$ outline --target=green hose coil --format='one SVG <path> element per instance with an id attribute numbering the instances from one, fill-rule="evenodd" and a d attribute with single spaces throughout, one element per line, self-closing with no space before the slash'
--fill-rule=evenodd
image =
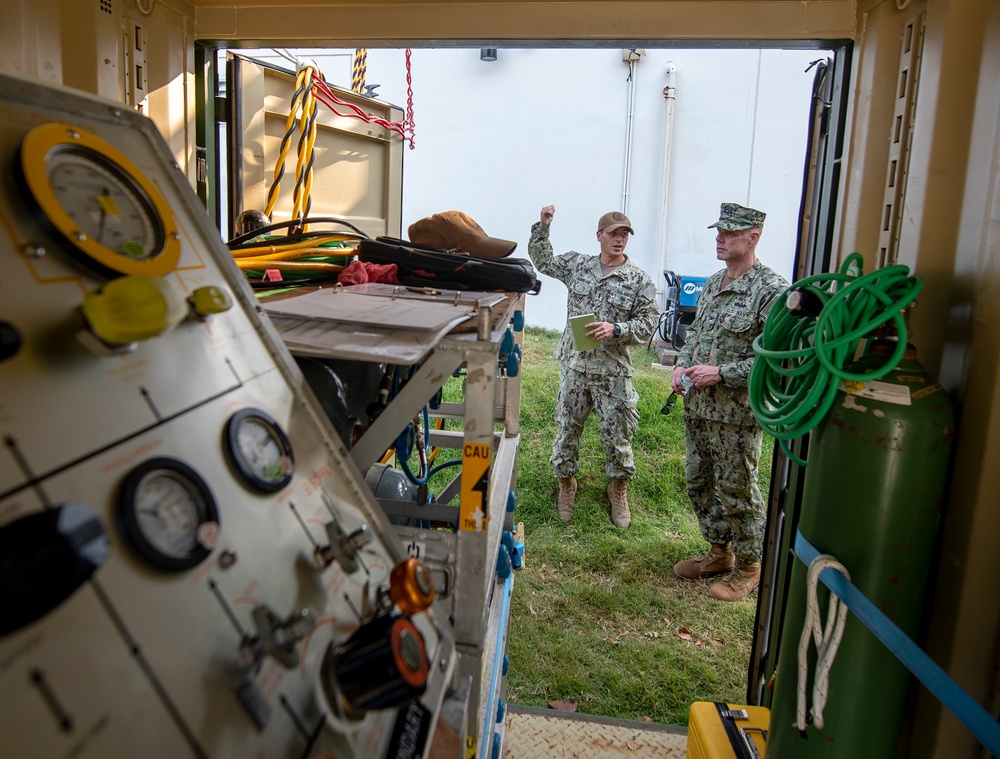
<path id="1" fill-rule="evenodd" d="M 903 265 L 888 266 L 866 275 L 862 275 L 863 257 L 855 251 L 847 257 L 837 273 L 810 276 L 791 284 L 775 301 L 762 333 L 754 340 L 753 347 L 757 357 L 748 380 L 749 399 L 752 411 L 761 427 L 775 437 L 788 458 L 801 466 L 807 463 L 789 450 L 788 442 L 809 432 L 824 418 L 832 406 L 841 381 L 869 381 L 885 376 L 897 366 L 907 348 L 907 330 L 902 311 L 909 306 L 924 286 L 921 278 L 909 276 L 909 268 Z M 845 365 L 854 361 L 861 340 L 889 321 L 894 322 L 898 338 L 895 351 L 888 361 L 878 369 L 858 374 L 844 369 Z M 807 313 L 789 311 L 787 305 L 788 297 L 797 292 L 796 298 L 812 304 Z"/>

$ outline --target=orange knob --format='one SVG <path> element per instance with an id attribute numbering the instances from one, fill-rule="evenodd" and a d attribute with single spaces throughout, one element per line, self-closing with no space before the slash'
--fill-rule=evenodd
<path id="1" fill-rule="evenodd" d="M 434 599 L 434 590 L 433 579 L 429 569 L 419 559 L 411 558 L 400 563 L 393 568 L 390 574 L 390 597 L 403 613 L 410 615 L 416 614 L 425 610 L 431 605 Z"/>

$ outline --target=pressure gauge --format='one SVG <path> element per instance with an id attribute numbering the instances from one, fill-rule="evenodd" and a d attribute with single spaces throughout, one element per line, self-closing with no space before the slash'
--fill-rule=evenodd
<path id="1" fill-rule="evenodd" d="M 27 189 L 27 197 L 41 217 L 85 264 L 105 275 L 139 275 L 162 276 L 173 270 L 180 256 L 179 236 L 171 209 L 155 185 L 120 151 L 97 135 L 69 125 L 56 123 L 35 127 L 23 140 L 20 151 L 20 175 Z"/>
<path id="2" fill-rule="evenodd" d="M 119 522 L 124 536 L 136 553 L 149 564 L 162 570 L 179 571 L 193 567 L 208 557 L 217 542 L 219 531 L 219 515 L 214 498 L 206 482 L 193 468 L 174 458 L 157 457 L 140 464 L 127 475 L 122 486 L 119 507 Z"/>
<path id="3" fill-rule="evenodd" d="M 227 422 L 224 438 L 226 453 L 236 472 L 246 485 L 253 489 L 267 493 L 277 492 L 290 483 L 294 469 L 294 458 L 290 441 L 277 421 L 264 411 L 252 407 L 239 410 Z"/>

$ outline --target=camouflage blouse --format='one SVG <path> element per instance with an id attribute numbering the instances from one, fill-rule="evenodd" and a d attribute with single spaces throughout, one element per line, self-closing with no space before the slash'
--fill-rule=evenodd
<path id="1" fill-rule="evenodd" d="M 746 273 L 723 289 L 721 285 L 726 273 L 725 268 L 709 277 L 699 298 L 694 322 L 687 331 L 686 340 L 676 362 L 677 366 L 689 367 L 701 364 L 720 367 L 723 381 L 714 385 L 689 390 L 684 402 L 685 413 L 715 421 L 744 426 L 757 424 L 749 405 L 747 384 L 755 356 L 752 346 L 753 341 L 763 330 L 769 312 L 777 297 L 789 286 L 784 278 L 757 260 Z"/>
<path id="2" fill-rule="evenodd" d="M 607 376 L 630 376 L 634 373 L 628 347 L 646 342 L 656 325 L 659 313 L 655 298 L 655 288 L 650 277 L 627 258 L 624 263 L 604 276 L 598 255 L 587 255 L 572 251 L 554 256 L 549 237 L 549 228 L 536 222 L 532 227 L 528 251 L 538 271 L 561 281 L 567 286 L 567 317 L 594 312 L 595 320 L 613 323 L 621 326 L 621 337 L 602 341 L 601 346 L 590 350 L 578 351 L 574 349 L 571 331 L 568 322 L 554 354 L 562 365 L 578 371 Z"/>

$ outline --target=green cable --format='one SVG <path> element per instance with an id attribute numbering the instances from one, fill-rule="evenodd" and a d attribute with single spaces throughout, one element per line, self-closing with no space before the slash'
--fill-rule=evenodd
<path id="1" fill-rule="evenodd" d="M 923 282 L 919 277 L 911 277 L 907 266 L 892 265 L 862 276 L 863 256 L 856 252 L 849 255 L 837 273 L 810 276 L 792 284 L 776 299 L 762 333 L 754 340 L 753 347 L 757 357 L 748 380 L 750 406 L 759 424 L 775 438 L 788 458 L 803 467 L 807 463 L 790 451 L 787 441 L 800 437 L 818 425 L 832 407 L 841 381 L 869 381 L 885 376 L 897 366 L 907 348 L 907 329 L 902 313 L 922 290 Z M 843 367 L 855 360 L 860 341 L 891 320 L 896 327 L 897 341 L 893 354 L 885 364 L 872 371 L 857 373 Z M 821 306 L 816 313 L 794 313 L 787 308 L 788 296 L 796 292 L 801 293 L 801 300 Z"/>

